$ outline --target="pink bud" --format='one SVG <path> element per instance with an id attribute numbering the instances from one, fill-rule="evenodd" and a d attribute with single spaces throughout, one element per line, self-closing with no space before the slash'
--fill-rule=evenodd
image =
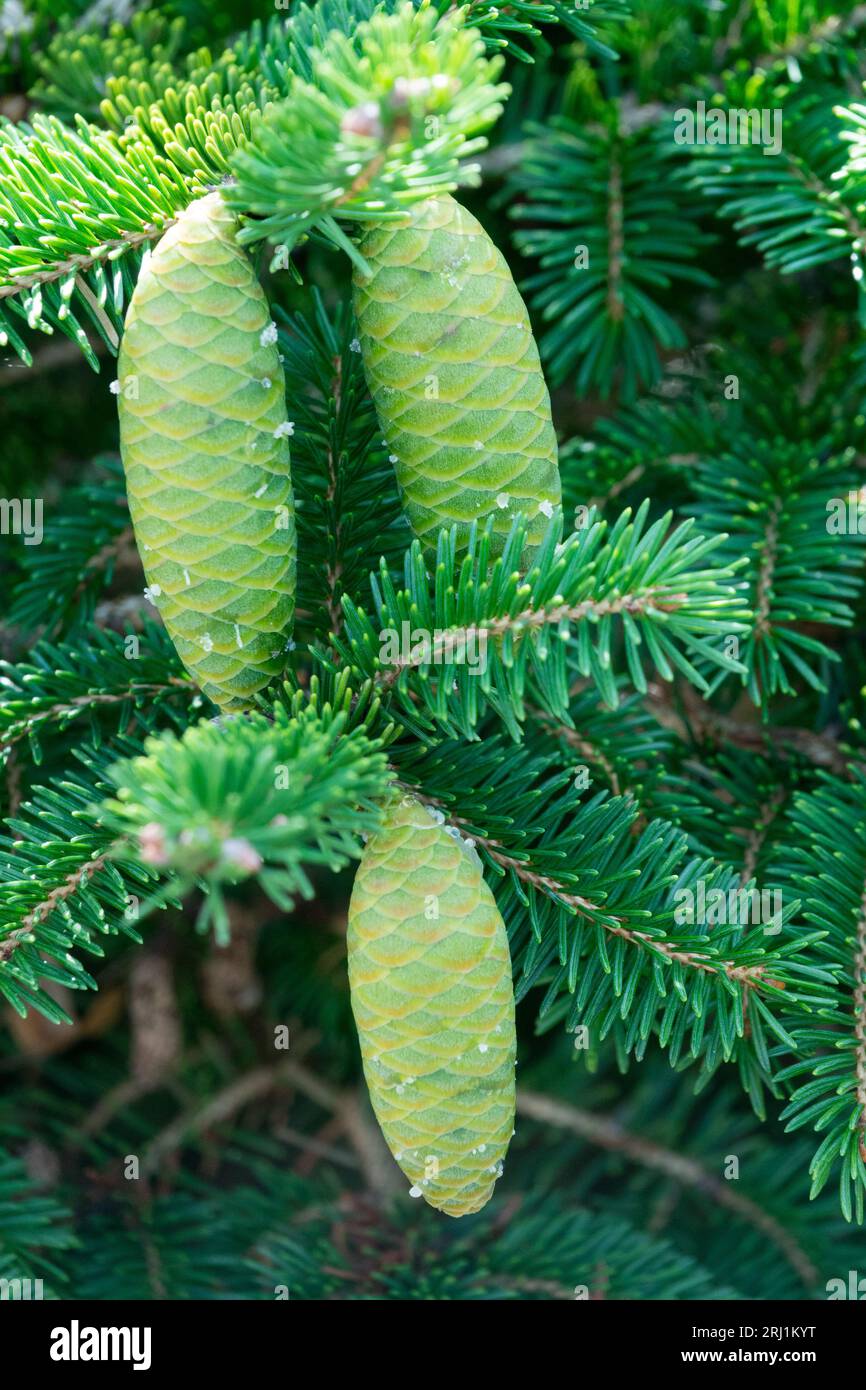
<path id="1" fill-rule="evenodd" d="M 142 827 L 138 834 L 140 859 L 144 862 L 156 866 L 165 866 L 169 861 L 164 828 L 157 823 L 153 822 Z"/>
<path id="2" fill-rule="evenodd" d="M 230 838 L 223 843 L 221 854 L 223 859 L 238 868 L 242 869 L 248 873 L 256 873 L 262 866 L 263 862 L 262 858 L 249 841 L 244 838 Z"/>
<path id="3" fill-rule="evenodd" d="M 343 116 L 341 122 L 341 130 L 343 134 L 351 134 L 376 138 L 381 138 L 384 133 L 378 103 L 370 101 L 348 110 Z"/>

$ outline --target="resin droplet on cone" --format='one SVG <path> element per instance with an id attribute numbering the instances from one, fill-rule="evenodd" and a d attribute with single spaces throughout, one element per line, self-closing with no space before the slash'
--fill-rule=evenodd
<path id="1" fill-rule="evenodd" d="M 294 612 L 296 541 L 284 384 L 268 304 L 250 260 L 235 240 L 236 222 L 217 192 L 188 206 L 145 261 L 128 310 L 118 364 L 120 436 L 132 520 L 151 596 L 187 670 L 208 696 L 224 709 L 248 708 L 254 694 L 281 670 Z"/>
<path id="2" fill-rule="evenodd" d="M 514 1128 L 516 1036 L 511 962 L 505 925 L 473 851 L 458 841 L 413 797 L 395 797 L 387 806 L 382 826 L 368 841 L 356 876 L 349 910 L 348 955 L 352 1005 L 360 1039 L 364 1071 L 374 1109 L 387 1143 L 416 1195 L 446 1214 L 458 1217 L 481 1209 L 492 1194 Z"/>
<path id="3" fill-rule="evenodd" d="M 435 551 L 439 530 L 457 524 L 459 547 L 465 549 L 470 523 L 493 517 L 499 550 L 517 512 L 528 518 L 527 559 L 540 541 L 561 495 L 556 442 L 548 394 L 526 308 L 503 256 L 475 218 L 447 194 L 415 206 L 407 223 L 381 224 L 366 230 L 357 247 L 373 271 L 370 278 L 355 272 L 355 304 L 366 376 L 392 458 L 410 525 L 428 551 Z"/>

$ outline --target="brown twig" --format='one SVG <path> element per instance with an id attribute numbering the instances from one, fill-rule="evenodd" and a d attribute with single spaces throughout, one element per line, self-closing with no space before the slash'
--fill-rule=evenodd
<path id="1" fill-rule="evenodd" d="M 287 1125 L 282 1125 L 275 1133 L 276 1138 L 300 1149 L 302 1153 L 294 1165 L 294 1170 L 299 1176 L 308 1177 L 313 1173 L 320 1159 L 325 1159 L 341 1166 L 356 1169 L 360 1167 L 359 1158 L 329 1141 L 343 1133 L 343 1126 L 338 1116 L 332 1114 L 314 1135 L 307 1135 Z"/>
<path id="2" fill-rule="evenodd" d="M 611 155 L 608 185 L 607 231 L 608 235 L 608 269 L 607 310 L 609 318 L 616 323 L 621 322 L 626 314 L 622 290 L 622 281 L 624 261 L 624 228 L 622 167 L 618 154 L 613 150 Z"/>
<path id="3" fill-rule="evenodd" d="M 730 1183 L 713 1176 L 695 1160 L 669 1150 L 660 1145 L 628 1131 L 610 1118 L 587 1112 L 542 1094 L 520 1090 L 517 1100 L 517 1112 L 532 1119 L 564 1129 L 601 1148 L 623 1154 L 634 1162 L 664 1174 L 675 1181 L 709 1196 L 720 1205 L 735 1213 L 764 1234 L 781 1252 L 807 1288 L 815 1288 L 819 1273 L 809 1258 L 780 1223 L 764 1211 L 758 1204 L 736 1192 Z"/>
<path id="4" fill-rule="evenodd" d="M 192 1114 L 185 1113 L 177 1117 L 156 1136 L 143 1155 L 141 1166 L 142 1175 L 153 1175 L 167 1155 L 179 1148 L 192 1135 L 199 1134 L 230 1119 L 237 1111 L 274 1090 L 287 1085 L 299 1090 L 323 1109 L 332 1113 L 352 1144 L 368 1186 L 379 1197 L 389 1195 L 400 1188 L 399 1176 L 378 1132 L 368 1121 L 354 1091 L 341 1091 L 293 1059 L 286 1059 L 274 1065 L 257 1067 L 233 1081 Z"/>
<path id="5" fill-rule="evenodd" d="M 760 640 L 770 631 L 770 612 L 772 601 L 772 587 L 778 556 L 779 524 L 782 508 L 782 498 L 775 498 L 765 530 L 764 544 L 756 591 L 754 635 L 756 640 Z"/>
<path id="6" fill-rule="evenodd" d="M 787 793 L 785 787 L 777 787 L 762 810 L 758 823 L 751 829 L 745 843 L 743 861 L 740 877 L 740 886 L 743 887 L 754 878 L 760 852 L 766 840 L 769 831 L 776 819 L 780 810 L 787 800 Z"/>
<path id="7" fill-rule="evenodd" d="M 786 745 L 818 765 L 827 767 L 839 775 L 845 775 L 849 764 L 831 735 L 790 726 L 766 726 L 741 720 L 713 709 L 694 695 L 690 687 L 683 686 L 683 694 L 687 709 L 687 719 L 683 718 L 672 706 L 658 687 L 650 687 L 650 693 L 644 702 L 661 724 L 674 730 L 681 739 L 688 739 L 690 735 L 720 743 L 731 743 L 744 749 L 781 751 Z"/>
<path id="8" fill-rule="evenodd" d="M 529 705 L 526 712 L 538 720 L 555 737 L 574 749 L 580 756 L 588 761 L 595 761 L 602 768 L 614 795 L 621 795 L 622 789 L 616 769 L 603 750 L 582 735 L 578 731 L 558 722 L 555 718 L 542 709 Z"/>
<path id="9" fill-rule="evenodd" d="M 87 561 L 84 574 L 73 592 L 71 600 L 74 604 L 84 592 L 90 575 L 105 569 L 112 560 L 117 560 L 123 551 L 134 544 L 134 530 L 131 524 L 122 529 L 115 537 L 107 542 L 93 555 Z"/>

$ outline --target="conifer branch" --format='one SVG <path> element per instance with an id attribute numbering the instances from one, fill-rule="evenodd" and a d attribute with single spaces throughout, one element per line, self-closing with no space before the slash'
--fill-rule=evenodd
<path id="1" fill-rule="evenodd" d="M 24 916 L 22 926 L 0 941 L 0 962 L 7 963 L 16 950 L 32 938 L 33 929 L 46 922 L 59 905 L 65 902 L 87 884 L 104 869 L 109 861 L 109 855 L 105 853 L 83 864 L 71 873 L 41 901 Z"/>
<path id="2" fill-rule="evenodd" d="M 69 345 L 37 356 L 32 379 L 8 364 L 5 438 L 19 496 L 0 498 L 7 605 L 0 619 L 0 1024 L 0 1280 L 45 1276 L 47 1297 L 272 1299 L 278 1277 L 295 1298 L 571 1298 L 579 1279 L 592 1300 L 797 1299 L 858 1262 L 866 1213 L 866 309 L 865 4 L 677 1 L 298 0 L 249 23 L 238 7 L 177 0 L 110 21 L 105 3 L 0 5 L 0 66 L 10 92 L 0 124 L 0 348 L 28 363 L 41 334 Z M 219 714 L 179 662 L 166 582 L 153 585 L 151 540 L 180 524 L 178 546 L 208 550 L 211 537 L 162 491 L 143 533 L 139 488 L 160 454 L 128 453 L 134 391 L 83 383 L 75 363 L 109 368 L 160 266 L 160 237 L 211 192 L 229 207 L 272 322 L 263 334 L 284 375 L 297 545 L 292 627 L 277 621 L 267 660 L 284 666 L 241 713 Z M 363 1018 L 357 937 L 378 915 L 360 903 L 387 844 L 399 843 L 401 929 L 411 948 L 441 908 L 439 865 L 471 883 L 496 929 L 502 1016 L 509 1029 L 503 1134 L 511 1130 L 512 1001 L 520 1006 L 517 1132 L 488 1220 L 452 1224 L 410 1201 L 363 1099 L 390 1087 Z M 497 196 L 472 195 L 491 266 L 457 293 L 473 327 L 437 338 L 446 370 L 424 378 L 455 279 L 436 233 L 422 254 L 406 212 L 493 178 Z M 534 458 L 540 417 L 562 487 L 512 486 L 504 456 Z M 413 544 L 414 495 L 441 485 L 458 528 Z M 182 344 L 181 394 L 222 375 L 207 353 Z M 493 527 L 450 471 L 460 454 L 510 530 Z M 143 1153 L 148 1191 L 117 1179 L 121 1154 Z M 356 318 L 347 282 L 354 266 L 377 282 Z M 111 449 L 119 409 L 125 455 L 90 458 L 81 431 Z M 526 389 L 511 395 L 511 348 L 532 358 Z M 741 1183 L 713 1176 L 720 1153 L 741 1158 Z M 504 269 L 523 257 L 526 316 Z M 274 1064 L 279 1021 L 291 1026 L 291 1061 Z M 454 1061 L 483 1070 L 474 1030 Z M 416 431 L 417 453 L 393 438 L 395 421 Z M 437 983 L 427 951 L 414 976 Z M 243 382 L 248 355 L 223 365 Z M 437 850 L 421 869 L 424 834 Z"/>
<path id="3" fill-rule="evenodd" d="M 575 729 L 556 721 L 545 711 L 530 705 L 527 709 L 528 714 L 539 721 L 554 737 L 563 741 L 575 750 L 579 756 L 598 762 L 603 769 L 614 795 L 620 796 L 630 789 L 622 787 L 616 767 L 602 748 L 592 742 Z"/>
<path id="4" fill-rule="evenodd" d="M 528 607 L 515 614 L 493 619 L 479 626 L 451 627 L 443 631 L 417 655 L 409 654 L 380 669 L 376 675 L 376 683 L 386 689 L 394 685 L 402 672 L 430 662 L 439 663 L 447 652 L 471 647 L 479 638 L 516 636 L 548 626 L 559 628 L 564 624 L 589 620 L 596 622 L 604 618 L 627 613 L 633 616 L 644 616 L 654 613 L 672 613 L 688 601 L 688 595 L 650 589 L 645 593 L 637 595 L 628 594 L 611 599 L 587 600 L 575 605 L 560 604 L 550 608 L 539 609 Z"/>
<path id="5" fill-rule="evenodd" d="M 1 754 L 10 746 L 29 737 L 44 724 L 51 726 L 59 720 L 104 706 L 109 706 L 158 696 L 176 690 L 196 691 L 197 687 L 192 679 L 170 676 L 164 683 L 132 682 L 117 691 L 92 691 L 74 698 L 66 703 L 58 703 L 31 712 L 23 719 L 0 726 L 2 730 Z"/>
<path id="6" fill-rule="evenodd" d="M 857 1043 L 855 1048 L 857 1085 L 856 1096 L 860 1111 L 857 1127 L 860 1135 L 859 1144 L 861 1158 L 866 1162 L 866 887 L 865 885 L 858 917 L 855 941 L 853 1010 Z"/>
<path id="7" fill-rule="evenodd" d="M 405 560 L 404 587 L 398 590 L 384 560 L 373 583 L 376 623 L 350 599 L 344 599 L 345 631 L 331 640 L 340 662 L 388 690 L 403 721 L 470 734 L 488 701 L 496 707 L 519 737 L 526 679 L 543 664 L 545 677 L 536 692 L 552 715 L 561 714 L 568 702 L 567 651 L 574 651 L 579 673 L 593 680 L 608 705 L 617 706 L 619 694 L 611 656 L 612 618 L 622 622 L 625 660 L 633 683 L 645 690 L 641 660 L 644 650 L 667 680 L 676 666 L 701 689 L 709 687 L 680 647 L 686 641 L 718 670 L 744 672 L 742 665 L 709 639 L 742 631 L 746 611 L 735 583 L 719 587 L 710 572 L 697 567 L 708 550 L 704 537 L 691 536 L 689 523 L 671 531 L 669 514 L 646 529 L 649 504 L 644 502 L 633 518 L 627 509 L 610 530 L 590 513 L 587 524 L 560 541 L 562 518 L 555 512 L 529 573 L 523 576 L 524 521 L 515 517 L 503 551 L 491 564 L 491 525 L 480 535 L 473 526 L 465 559 L 456 565 L 456 533 L 441 531 L 433 584 L 428 577 L 426 561 L 417 540 Z M 468 670 L 463 639 L 489 637 L 480 670 Z M 392 643 L 417 630 L 425 639 L 394 657 Z M 742 559 L 726 567 L 724 579 L 732 579 Z"/>
<path id="8" fill-rule="evenodd" d="M 493 863 L 513 874 L 525 884 L 601 926 L 605 931 L 652 953 L 658 953 L 669 962 L 712 975 L 722 975 L 748 989 L 784 990 L 784 983 L 766 975 L 766 965 L 740 966 L 733 961 L 721 959 L 697 952 L 679 950 L 674 943 L 624 926 L 620 918 L 607 912 L 603 906 L 569 890 L 556 879 L 533 869 L 529 859 L 515 857 L 497 840 L 482 834 L 464 817 L 450 812 L 437 798 L 427 795 L 421 788 L 400 784 L 403 790 L 412 794 L 425 804 L 435 807 L 450 825 L 460 833 L 466 833 L 475 845 L 480 846 Z"/>
<path id="9" fill-rule="evenodd" d="M 87 271 L 116 258 L 118 254 L 137 249 L 149 242 L 159 239 L 177 221 L 176 217 L 169 217 L 158 225 L 146 225 L 138 231 L 123 231 L 115 238 L 107 240 L 91 253 L 73 255 L 64 260 L 50 264 L 37 272 L 19 274 L 13 267 L 9 273 L 14 277 L 7 283 L 0 286 L 0 299 L 8 298 L 52 283 L 69 276 L 73 272 Z M 78 281 L 79 286 L 87 290 L 86 282 Z"/>
<path id="10" fill-rule="evenodd" d="M 101 872 L 107 863 L 110 855 L 102 854 L 91 860 L 67 876 L 63 884 L 53 890 L 49 895 L 25 916 L 23 924 L 27 931 L 32 931 L 33 927 L 45 922 L 60 903 L 64 902 L 89 882 L 92 877 Z M 7 943 L 1 943 L 0 948 L 1 953 Z"/>

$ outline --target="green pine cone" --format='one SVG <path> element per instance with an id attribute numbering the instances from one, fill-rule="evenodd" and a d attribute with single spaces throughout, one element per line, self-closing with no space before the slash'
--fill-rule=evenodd
<path id="1" fill-rule="evenodd" d="M 516 1037 L 511 963 L 506 928 L 473 851 L 453 838 L 415 798 L 407 796 L 389 801 L 382 826 L 366 845 L 356 876 L 349 910 L 348 957 L 352 1005 L 361 1043 L 364 1071 L 375 1113 L 393 1155 L 412 1185 L 412 1193 L 448 1215 L 460 1216 L 479 1210 L 489 1200 L 514 1128 Z"/>
<path id="2" fill-rule="evenodd" d="M 187 670 L 210 698 L 226 710 L 248 708 L 254 693 L 280 672 L 294 612 L 296 540 L 283 374 L 267 301 L 249 258 L 235 240 L 236 222 L 217 192 L 191 204 L 161 239 L 142 270 L 128 310 L 119 359 L 120 440 L 132 519 L 152 598 Z"/>
<path id="3" fill-rule="evenodd" d="M 541 539 L 553 510 L 562 502 L 556 442 L 548 394 L 526 308 L 502 255 L 475 218 L 447 194 L 415 206 L 409 224 L 378 224 L 365 230 L 358 248 L 373 271 L 371 279 L 355 272 L 355 304 L 366 375 L 398 479 L 410 524 L 428 552 L 435 550 L 439 529 L 458 524 L 458 546 L 465 548 L 470 524 L 492 517 L 499 550 L 517 511 L 528 519 L 527 560 Z"/>

